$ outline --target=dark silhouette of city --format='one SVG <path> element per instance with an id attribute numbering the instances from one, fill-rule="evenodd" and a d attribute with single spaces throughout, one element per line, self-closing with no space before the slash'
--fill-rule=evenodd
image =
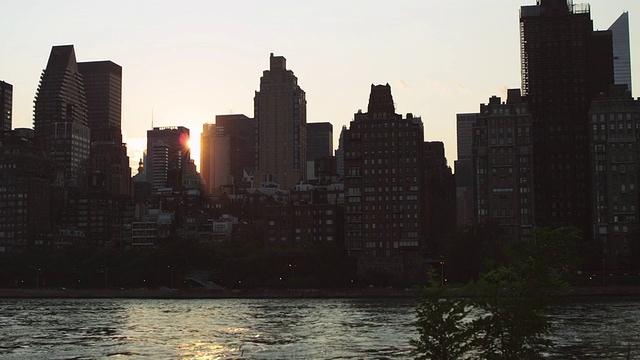
<path id="1" fill-rule="evenodd" d="M 204 123 L 201 139 L 190 139 L 190 130 L 183 125 L 152 127 L 147 131 L 147 149 L 133 177 L 122 133 L 122 89 L 128 85 L 121 66 L 109 60 L 77 62 L 74 45 L 53 46 L 34 98 L 33 128 L 12 128 L 12 85 L 0 81 L 0 288 L 175 288 L 204 290 L 278 288 L 365 288 L 371 285 L 403 287 L 425 283 L 429 268 L 436 271 L 444 282 L 466 282 L 485 268 L 483 258 L 499 259 L 504 245 L 531 240 L 534 228 L 574 226 L 580 229 L 578 283 L 587 281 L 588 274 L 606 275 L 609 283 L 638 283 L 640 269 L 633 259 L 640 254 L 639 174 L 640 101 L 631 96 L 628 16 L 625 12 L 608 31 L 594 31 L 590 7 L 561 0 L 541 0 L 520 10 L 522 89 L 509 89 L 505 100 L 490 93 L 478 113 L 458 115 L 458 156 L 454 176 L 441 141 L 426 141 L 423 120 L 418 114 L 397 114 L 390 84 L 361 84 L 371 88 L 366 113 L 353 103 L 353 120 L 340 130 L 340 140 L 334 154 L 333 125 L 329 122 L 308 123 L 304 78 L 298 79 L 283 56 L 269 54 L 269 69 L 242 69 L 257 73 L 253 114 L 216 114 L 215 123 Z M 201 141 L 199 173 L 188 142 Z"/>

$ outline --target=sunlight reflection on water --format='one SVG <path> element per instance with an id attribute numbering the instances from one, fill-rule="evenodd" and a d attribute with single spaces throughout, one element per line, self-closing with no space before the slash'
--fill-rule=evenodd
<path id="1" fill-rule="evenodd" d="M 0 359 L 45 359 L 91 359 L 108 357 L 146 359 L 412 359 L 410 340 L 417 335 L 412 324 L 415 319 L 415 301 L 404 299 L 294 299 L 235 300 L 229 299 L 207 300 L 35 299 L 0 299 Z M 632 343 L 634 351 L 639 351 L 640 301 L 581 301 L 564 305 L 553 312 L 554 339 L 558 345 L 556 359 L 613 358 L 625 355 Z"/>

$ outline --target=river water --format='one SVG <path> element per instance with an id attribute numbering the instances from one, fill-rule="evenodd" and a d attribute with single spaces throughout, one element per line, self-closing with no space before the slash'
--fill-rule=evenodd
<path id="1" fill-rule="evenodd" d="M 410 359 L 412 348 L 409 341 L 417 335 L 412 323 L 415 319 L 415 301 L 406 299 L 216 299 L 194 300 L 84 299 L 0 299 L 0 359 L 86 359 L 107 358 L 138 359 Z M 557 359 L 618 359 L 640 359 L 640 300 L 589 300 L 569 303 L 554 309 L 552 316 L 554 327 L 552 337 L 559 346 L 553 351 Z"/>

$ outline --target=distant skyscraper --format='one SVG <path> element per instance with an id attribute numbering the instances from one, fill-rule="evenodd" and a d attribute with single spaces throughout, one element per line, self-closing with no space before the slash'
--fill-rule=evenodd
<path id="1" fill-rule="evenodd" d="M 242 186 L 243 171 L 252 172 L 255 168 L 255 128 L 253 119 L 241 114 L 232 115 L 216 115 L 216 124 L 204 124 L 201 139 L 201 172 L 207 193 L 218 193 L 222 191 L 221 187 L 233 186 L 237 189 Z"/>
<path id="2" fill-rule="evenodd" d="M 468 114 L 457 114 L 456 133 L 457 131 L 457 154 L 458 160 L 454 162 L 456 187 L 457 219 L 457 225 L 460 227 L 465 227 L 474 223 L 473 200 L 473 166 L 472 159 L 473 137 L 473 127 L 479 114 L 473 113 Z"/>
<path id="3" fill-rule="evenodd" d="M 110 61 L 97 61 L 95 62 L 84 62 L 78 63 L 78 69 L 82 76 L 85 90 L 85 94 L 88 110 L 88 124 L 92 132 L 97 129 L 103 129 L 114 128 L 121 129 L 121 109 L 122 87 L 122 67 Z"/>
<path id="4" fill-rule="evenodd" d="M 187 167 L 190 162 L 190 151 L 188 146 L 189 136 L 189 129 L 181 126 L 179 127 L 157 127 L 147 131 L 147 163 L 145 163 L 146 181 L 152 184 L 153 189 L 157 189 L 165 187 L 176 187 L 182 185 L 182 178 L 183 172 Z"/>
<path id="5" fill-rule="evenodd" d="M 345 240 L 348 254 L 357 259 L 359 275 L 371 279 L 383 274 L 397 279 L 414 280 L 424 275 L 421 268 L 427 248 L 424 164 L 424 131 L 421 119 L 408 114 L 406 118 L 396 113 L 389 84 L 376 86 L 372 85 L 367 113 L 358 112 L 344 133 L 345 157 L 345 189 L 346 227 Z"/>
<path id="6" fill-rule="evenodd" d="M 71 187 L 81 187 L 85 179 L 87 161 L 90 151 L 90 132 L 87 120 L 87 106 L 82 77 L 78 69 L 73 45 L 53 46 L 46 68 L 42 74 L 35 101 L 34 118 L 34 124 L 35 136 L 41 141 L 46 152 L 51 159 L 62 165 L 64 171 L 65 185 Z"/>
<path id="7" fill-rule="evenodd" d="M 78 62 L 78 68 L 83 78 L 87 106 L 88 122 L 91 133 L 91 151 L 89 171 L 93 173 L 99 173 L 103 183 L 99 187 L 95 177 L 90 180 L 92 186 L 102 188 L 112 194 L 131 196 L 132 192 L 131 173 L 126 145 L 122 143 L 121 122 L 122 74 L 122 67 L 110 61 Z"/>
<path id="8" fill-rule="evenodd" d="M 613 82 L 612 32 L 594 32 L 589 5 L 569 5 L 566 0 L 539 0 L 537 6 L 522 6 L 520 20 L 521 29 L 522 86 L 533 117 L 533 144 L 535 184 L 535 207 L 536 225 L 554 227 L 572 225 L 579 227 L 585 234 L 589 234 L 591 227 L 588 133 L 587 113 L 592 99 L 598 93 L 606 93 Z"/>
<path id="9" fill-rule="evenodd" d="M 472 155 L 472 144 L 473 140 L 472 133 L 473 126 L 477 118 L 478 114 L 474 113 L 468 113 L 464 114 L 457 114 L 456 128 L 457 140 L 457 160 L 470 160 Z"/>
<path id="10" fill-rule="evenodd" d="M 323 158 L 328 158 L 333 156 L 333 127 L 331 123 L 325 122 L 319 123 L 307 123 L 307 161 L 312 161 Z"/>
<path id="11" fill-rule="evenodd" d="M 629 17 L 628 12 L 624 12 L 611 26 L 609 29 L 612 33 L 613 43 L 613 56 L 615 85 L 627 85 L 629 90 L 632 91 L 631 57 L 630 50 Z"/>
<path id="12" fill-rule="evenodd" d="M 13 86 L 10 84 L 0 80 L 0 135 L 1 137 L 3 132 L 11 130 L 12 122 L 12 98 Z"/>
<path id="13" fill-rule="evenodd" d="M 254 108 L 257 133 L 257 157 L 256 161 L 259 182 L 264 183 L 269 178 L 273 179 L 284 189 L 291 189 L 300 181 L 304 179 L 306 171 L 306 104 L 305 93 L 297 83 L 297 78 L 292 71 L 286 69 L 286 61 L 285 57 L 270 55 L 270 70 L 264 71 L 260 84 L 260 91 L 256 91 L 254 101 Z"/>

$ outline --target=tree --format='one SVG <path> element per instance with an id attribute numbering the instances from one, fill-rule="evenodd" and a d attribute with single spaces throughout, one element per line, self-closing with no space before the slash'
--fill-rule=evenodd
<path id="1" fill-rule="evenodd" d="M 450 348 L 455 345 L 438 339 L 457 339 L 460 348 L 454 359 L 471 355 L 485 359 L 537 359 L 542 357 L 541 352 L 553 345 L 547 337 L 549 329 L 546 312 L 556 299 L 555 295 L 569 289 L 566 278 L 575 260 L 575 244 L 579 236 L 578 230 L 572 226 L 553 230 L 548 228 L 536 229 L 532 241 L 513 244 L 505 249 L 507 262 L 502 265 L 496 265 L 460 290 L 465 298 L 450 299 L 457 294 L 449 290 L 441 289 L 424 297 L 418 308 L 418 330 L 420 337 L 414 344 L 421 359 L 452 359 L 431 349 Z"/>
<path id="2" fill-rule="evenodd" d="M 429 287 L 424 289 L 423 298 L 417 309 L 418 317 L 417 325 L 420 339 L 411 341 L 416 349 L 417 359 L 424 360 L 430 359 L 435 360 L 453 360 L 458 359 L 472 349 L 475 339 L 475 330 L 470 322 L 466 321 L 472 309 L 468 301 L 458 297 L 453 292 L 442 287 L 439 281 L 435 280 L 435 271 L 431 270 L 429 274 Z"/>

